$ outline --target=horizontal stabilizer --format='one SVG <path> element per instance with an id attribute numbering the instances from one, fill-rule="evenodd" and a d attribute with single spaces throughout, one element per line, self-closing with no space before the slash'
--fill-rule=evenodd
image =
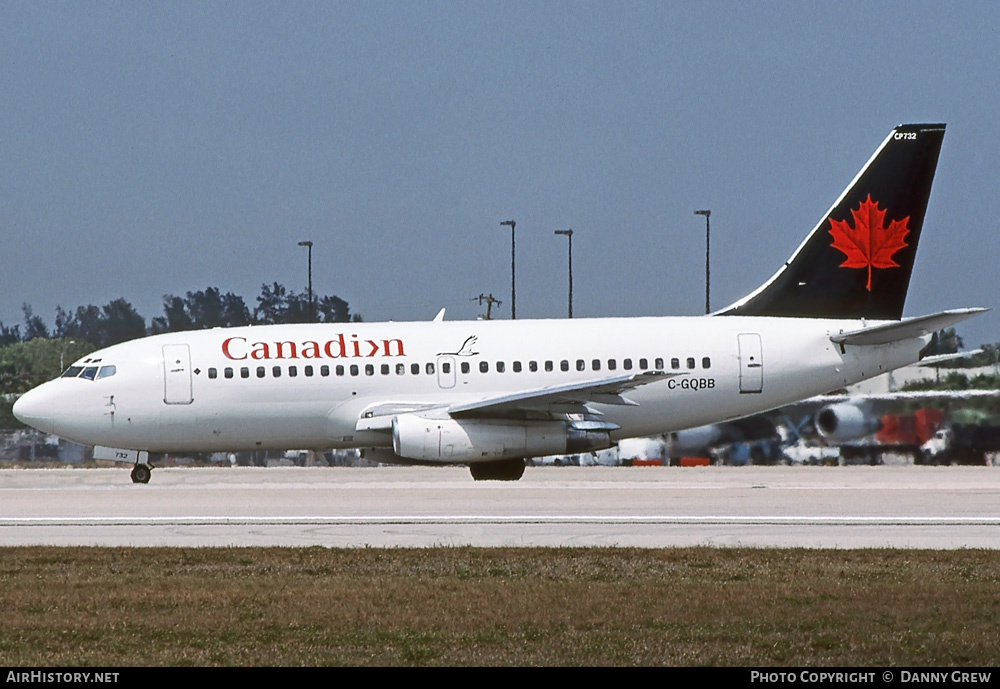
<path id="1" fill-rule="evenodd" d="M 950 310 L 934 314 L 906 319 L 833 335 L 829 338 L 834 342 L 843 345 L 879 345 L 928 335 L 989 310 L 988 308 L 967 308 Z"/>
<path id="2" fill-rule="evenodd" d="M 983 353 L 984 349 L 978 348 L 975 350 L 928 356 L 921 359 L 916 365 L 922 366 L 933 367 L 943 363 L 969 358 Z"/>

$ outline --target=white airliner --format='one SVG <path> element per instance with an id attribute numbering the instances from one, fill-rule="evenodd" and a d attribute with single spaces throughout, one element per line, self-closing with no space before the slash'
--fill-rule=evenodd
<path id="1" fill-rule="evenodd" d="M 750 415 L 848 385 L 919 360 L 932 334 L 985 309 L 962 309 L 900 320 L 945 125 L 902 125 L 894 129 L 796 252 L 766 284 L 736 304 L 708 316 L 546 320 L 324 324 L 258 326 L 163 334 L 109 347 L 76 362 L 59 378 L 27 392 L 13 406 L 18 419 L 41 430 L 99 448 L 94 452 L 135 463 L 132 480 L 145 483 L 160 452 L 364 448 L 368 457 L 383 462 L 469 465 L 475 479 L 518 479 L 527 457 L 581 452 L 609 447 L 620 439 L 668 432 Z"/>

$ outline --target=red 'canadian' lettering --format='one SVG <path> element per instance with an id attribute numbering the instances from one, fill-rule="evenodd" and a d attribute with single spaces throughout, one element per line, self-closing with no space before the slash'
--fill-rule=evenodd
<path id="1" fill-rule="evenodd" d="M 327 357 L 332 358 L 342 358 L 347 356 L 345 348 L 344 336 L 342 334 L 338 336 L 339 349 L 337 353 L 333 353 L 332 348 L 334 344 L 334 340 L 327 341 L 324 347 L 324 351 Z"/>
<path id="2" fill-rule="evenodd" d="M 241 356 L 236 356 L 231 353 L 230 346 L 233 341 L 239 340 L 245 343 L 245 338 L 239 337 L 229 337 L 222 344 L 222 350 L 225 357 L 234 360 L 243 360 L 247 358 L 245 353 Z"/>
<path id="3" fill-rule="evenodd" d="M 275 343 L 276 345 L 276 354 L 275 358 L 281 359 L 284 358 L 290 358 L 294 359 L 297 358 L 297 348 L 294 342 L 288 341 L 280 341 Z M 287 345 L 290 352 L 288 357 L 285 356 L 285 351 Z"/>
<path id="4" fill-rule="evenodd" d="M 351 335 L 349 340 L 342 334 L 337 334 L 335 338 L 323 342 L 311 341 L 296 342 L 289 340 L 269 342 L 256 342 L 248 343 L 246 337 L 236 336 L 225 339 L 221 345 L 222 354 L 229 360 L 246 360 L 248 357 L 255 360 L 279 359 L 364 358 L 405 356 L 403 340 L 397 338 L 377 340 L 370 339 L 358 340 L 356 335 Z"/>

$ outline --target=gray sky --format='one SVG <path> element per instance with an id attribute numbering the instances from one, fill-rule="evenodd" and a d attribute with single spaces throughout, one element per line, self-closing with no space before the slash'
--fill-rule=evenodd
<path id="1" fill-rule="evenodd" d="M 57 304 L 69 309 L 125 297 L 147 320 L 162 313 L 162 296 L 214 286 L 243 295 L 251 309 L 263 282 L 306 289 L 306 251 L 297 241 L 313 240 L 314 291 L 341 296 L 367 320 L 427 320 L 445 306 L 449 319 L 472 318 L 484 310 L 469 298 L 488 292 L 503 300 L 498 316 L 510 315 L 510 233 L 499 221 L 517 220 L 517 317 L 562 317 L 566 312 L 567 241 L 553 230 L 573 228 L 575 316 L 698 314 L 704 310 L 704 221 L 693 210 L 712 209 L 712 307 L 734 302 L 769 277 L 811 229 L 893 126 L 904 121 L 948 123 L 906 311 L 909 316 L 960 306 L 998 306 L 1000 154 L 1000 3 L 602 2 L 14 2 L 0 3 L 0 223 L 0 322 L 20 323 L 25 301 L 51 326 Z M 1000 340 L 1000 312 L 958 326 L 969 347 Z"/>

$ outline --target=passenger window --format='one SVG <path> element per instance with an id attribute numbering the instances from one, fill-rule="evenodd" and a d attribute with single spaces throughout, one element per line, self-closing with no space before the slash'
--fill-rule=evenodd
<path id="1" fill-rule="evenodd" d="M 211 379 L 216 379 L 217 377 L 217 369 L 213 367 L 208 369 L 208 378 Z"/>
<path id="2" fill-rule="evenodd" d="M 279 366 L 273 366 L 272 371 L 272 376 L 275 378 L 280 378 L 281 376 L 281 367 Z"/>
<path id="3" fill-rule="evenodd" d="M 626 358 L 623 362 L 623 368 L 626 370 L 631 370 L 633 366 L 632 361 L 630 358 Z"/>
<path id="4" fill-rule="evenodd" d="M 425 367 L 426 373 L 429 375 L 433 375 L 435 371 L 435 367 L 433 363 L 427 363 Z"/>
<path id="5" fill-rule="evenodd" d="M 695 359 L 692 357 L 688 357 L 686 361 L 687 367 L 689 369 L 694 369 L 695 367 Z"/>
<path id="6" fill-rule="evenodd" d="M 417 363 L 413 363 L 415 364 L 411 364 L 411 374 L 414 375 L 419 375 L 420 371 L 420 365 Z"/>
<path id="7" fill-rule="evenodd" d="M 553 361 L 549 360 L 548 359 L 545 363 L 544 367 L 546 372 L 552 372 L 554 369 L 554 365 Z"/>
<path id="8" fill-rule="evenodd" d="M 702 368 L 707 369 L 711 368 L 711 362 L 709 357 L 704 357 L 702 360 Z"/>
<path id="9" fill-rule="evenodd" d="M 577 360 L 576 361 L 576 370 L 579 371 L 584 371 L 585 369 L 585 364 L 584 360 L 580 359 L 579 359 Z"/>
<path id="10" fill-rule="evenodd" d="M 643 358 L 640 358 L 639 363 L 639 368 L 645 371 L 648 367 L 648 363 L 647 359 Z"/>
<path id="11" fill-rule="evenodd" d="M 675 357 L 671 359 L 671 368 L 675 370 L 680 368 L 680 359 Z"/>
<path id="12" fill-rule="evenodd" d="M 496 364 L 496 371 L 499 373 L 503 373 L 505 370 L 505 363 L 499 360 Z"/>
<path id="13" fill-rule="evenodd" d="M 488 366 L 488 362 L 485 361 L 481 361 L 479 365 L 479 369 L 481 373 L 487 373 L 489 369 Z"/>
<path id="14" fill-rule="evenodd" d="M 290 377 L 296 377 L 297 375 L 297 367 L 295 366 L 289 366 L 288 371 L 289 378 Z"/>
<path id="15" fill-rule="evenodd" d="M 304 367 L 304 375 L 307 377 L 312 377 L 313 375 L 313 367 L 310 365 L 308 365 Z"/>
<path id="16" fill-rule="evenodd" d="M 533 373 L 538 371 L 538 365 L 536 361 L 529 361 L 529 371 Z"/>
<path id="17" fill-rule="evenodd" d="M 246 379 L 250 377 L 250 372 L 248 367 L 241 367 L 240 371 L 241 377 L 241 378 Z"/>
<path id="18" fill-rule="evenodd" d="M 383 375 L 388 375 L 390 372 L 390 366 L 387 364 L 382 364 L 380 368 L 382 376 Z"/>
<path id="19" fill-rule="evenodd" d="M 345 374 L 345 367 L 342 365 L 337 365 L 335 368 L 335 375 L 338 376 L 344 376 Z M 356 371 L 355 374 L 353 375 L 356 375 Z"/>
<path id="20" fill-rule="evenodd" d="M 350 375 L 353 376 L 358 376 L 359 374 L 359 369 L 358 365 L 354 364 L 356 365 L 350 365 Z"/>
<path id="21" fill-rule="evenodd" d="M 560 365 L 560 369 L 565 372 L 570 370 L 569 369 L 569 364 L 568 360 L 561 360 Z"/>
<path id="22" fill-rule="evenodd" d="M 328 377 L 330 373 L 330 369 L 328 365 L 322 365 L 320 368 L 320 375 L 323 377 Z"/>
<path id="23" fill-rule="evenodd" d="M 664 366 L 664 360 L 661 358 L 656 358 L 654 368 L 663 370 Z"/>
<path id="24" fill-rule="evenodd" d="M 520 361 L 514 361 L 512 365 L 513 371 L 518 373 L 522 371 L 522 365 Z"/>
<path id="25" fill-rule="evenodd" d="M 366 364 L 365 367 L 365 375 L 370 376 L 374 375 L 374 365 L 372 364 Z"/>
<path id="26" fill-rule="evenodd" d="M 448 362 L 442 362 L 441 367 L 442 372 L 446 374 L 452 373 L 451 372 L 451 364 Z"/>
<path id="27" fill-rule="evenodd" d="M 234 370 L 230 367 L 226 367 L 224 370 L 224 375 L 226 379 L 232 379 L 234 375 Z"/>
<path id="28" fill-rule="evenodd" d="M 608 370 L 612 371 L 616 370 L 617 366 L 616 360 L 613 359 L 609 359 L 607 363 Z"/>
<path id="29" fill-rule="evenodd" d="M 592 361 L 592 370 L 597 371 L 601 370 L 601 363 L 599 359 L 595 359 L 593 360 Z"/>
<path id="30" fill-rule="evenodd" d="M 405 364 L 399 363 L 396 366 L 396 374 L 399 375 L 404 375 L 405 373 L 405 368 L 406 370 Z"/>
<path id="31" fill-rule="evenodd" d="M 264 378 L 266 374 L 265 371 L 265 367 L 261 366 L 259 366 L 256 370 L 256 374 L 258 378 Z"/>
<path id="32" fill-rule="evenodd" d="M 464 374 L 468 374 L 470 371 L 470 364 L 467 362 L 461 362 L 461 372 Z"/>

